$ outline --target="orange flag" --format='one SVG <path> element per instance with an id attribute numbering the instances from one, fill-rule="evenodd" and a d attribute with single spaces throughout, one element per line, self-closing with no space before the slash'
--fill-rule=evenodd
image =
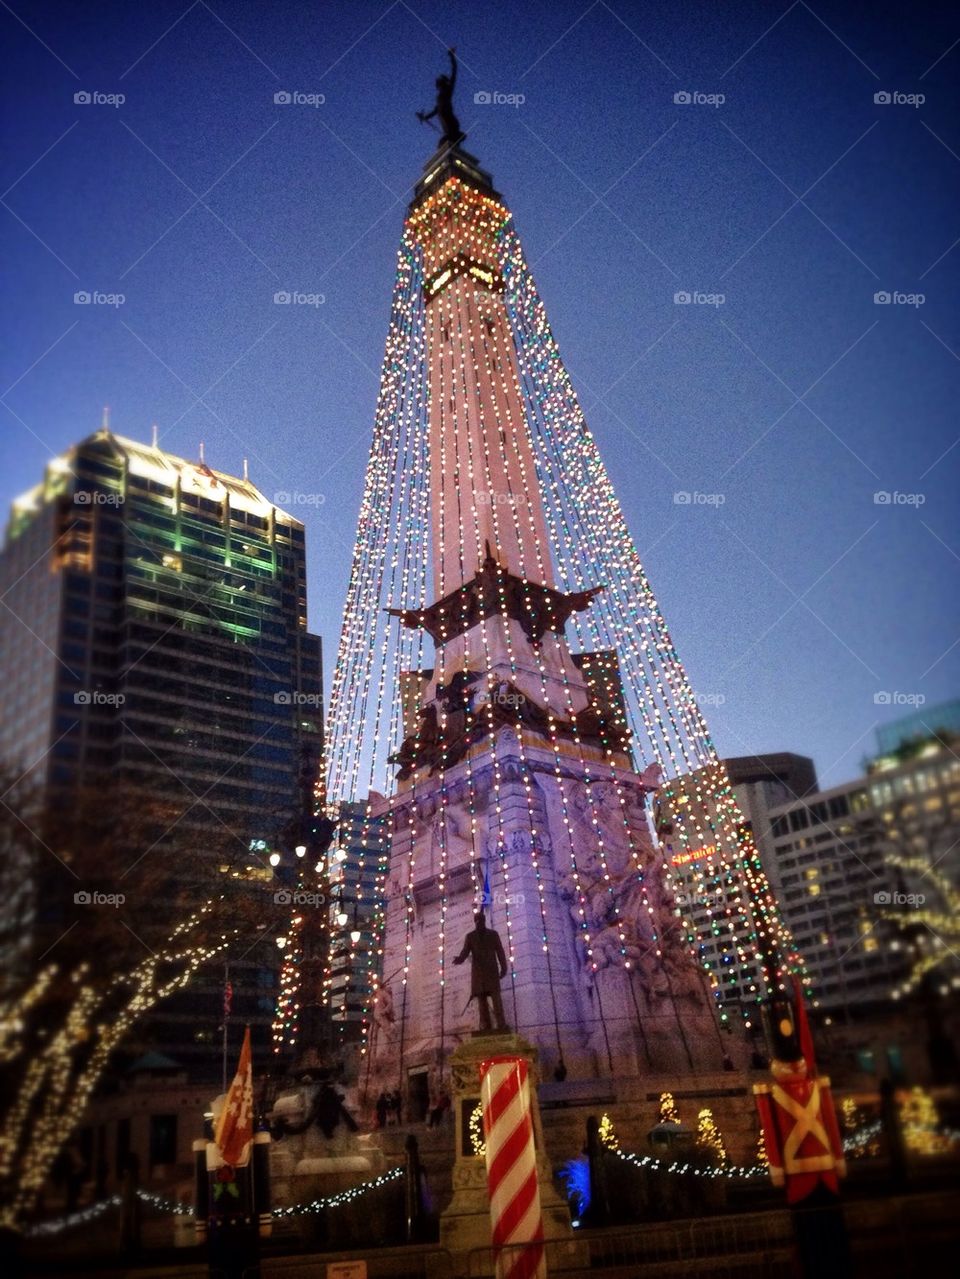
<path id="1" fill-rule="evenodd" d="M 253 1133 L 253 1091 L 250 1028 L 246 1027 L 236 1074 L 225 1097 L 224 1105 L 218 1120 L 215 1132 L 215 1143 L 225 1164 L 235 1167 L 245 1166 L 249 1162 Z"/>

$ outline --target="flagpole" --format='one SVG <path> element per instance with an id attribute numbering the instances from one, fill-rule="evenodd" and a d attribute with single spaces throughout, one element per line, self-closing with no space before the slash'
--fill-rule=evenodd
<path id="1" fill-rule="evenodd" d="M 228 1071 L 228 1024 L 230 1009 L 227 992 L 229 988 L 229 964 L 225 962 L 224 969 L 223 1029 L 222 1038 L 222 1090 L 225 1094 L 227 1089 Z"/>

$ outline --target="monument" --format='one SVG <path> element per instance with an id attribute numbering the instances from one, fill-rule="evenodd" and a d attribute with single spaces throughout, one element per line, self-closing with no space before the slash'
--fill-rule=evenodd
<path id="1" fill-rule="evenodd" d="M 699 939 L 680 911 L 650 819 L 649 796 L 664 784 L 672 797 L 673 847 L 698 861 L 722 952 L 756 964 L 756 1000 L 763 995 L 760 951 L 785 967 L 796 964 L 753 847 L 562 363 L 507 208 L 489 175 L 469 152 L 452 104 L 457 62 L 451 49 L 451 74 L 438 81 L 438 105 L 421 119 L 442 121 L 443 137 L 415 189 L 402 240 L 374 431 L 328 720 L 331 801 L 370 794 L 370 815 L 389 821 L 391 846 L 380 917 L 380 985 L 369 1015 L 360 1089 L 370 1099 L 386 1087 L 403 1093 L 405 1119 L 422 1118 L 429 1096 L 448 1084 L 452 1056 L 476 1031 L 475 996 L 482 1028 L 504 1023 L 536 1048 L 543 1078 L 554 1081 L 728 1070 L 739 1041 L 722 1028 L 715 995 L 725 975 L 697 963 Z M 456 951 L 475 917 L 489 924 L 480 963 L 477 939 Z M 489 967 L 490 929 L 502 940 L 495 981 L 476 975 Z M 708 780 L 696 787 L 673 784 L 695 768 Z"/>

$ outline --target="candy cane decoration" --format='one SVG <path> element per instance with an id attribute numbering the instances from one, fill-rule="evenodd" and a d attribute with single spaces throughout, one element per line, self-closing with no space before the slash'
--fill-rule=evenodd
<path id="1" fill-rule="evenodd" d="M 525 1058 L 504 1056 L 485 1060 L 480 1067 L 482 1108 L 486 1150 L 485 1154 L 497 1279 L 545 1279 L 546 1271 L 543 1242 L 543 1230 L 529 1094 L 528 1064 Z"/>

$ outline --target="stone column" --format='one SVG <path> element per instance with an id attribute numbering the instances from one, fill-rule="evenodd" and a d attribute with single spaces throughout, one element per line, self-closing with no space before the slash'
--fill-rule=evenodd
<path id="1" fill-rule="evenodd" d="M 541 1205 L 549 1269 L 557 1245 L 569 1240 L 562 1253 L 565 1265 L 590 1265 L 586 1246 L 574 1240 L 568 1207 L 553 1185 L 551 1168 L 545 1152 L 536 1086 L 539 1082 L 538 1051 L 521 1035 L 505 1032 L 474 1035 L 455 1049 L 450 1058 L 456 1142 L 453 1172 L 453 1195 L 440 1220 L 440 1244 L 454 1255 L 456 1273 L 466 1274 L 470 1250 L 491 1248 L 491 1224 L 484 1155 L 473 1152 L 469 1127 L 471 1113 L 480 1103 L 480 1063 L 488 1058 L 505 1055 L 521 1056 L 527 1059 L 531 1086 L 531 1119 L 533 1125 Z M 482 1269 L 479 1256 L 474 1259 L 469 1274 L 493 1273 L 492 1253 L 488 1269 Z"/>

